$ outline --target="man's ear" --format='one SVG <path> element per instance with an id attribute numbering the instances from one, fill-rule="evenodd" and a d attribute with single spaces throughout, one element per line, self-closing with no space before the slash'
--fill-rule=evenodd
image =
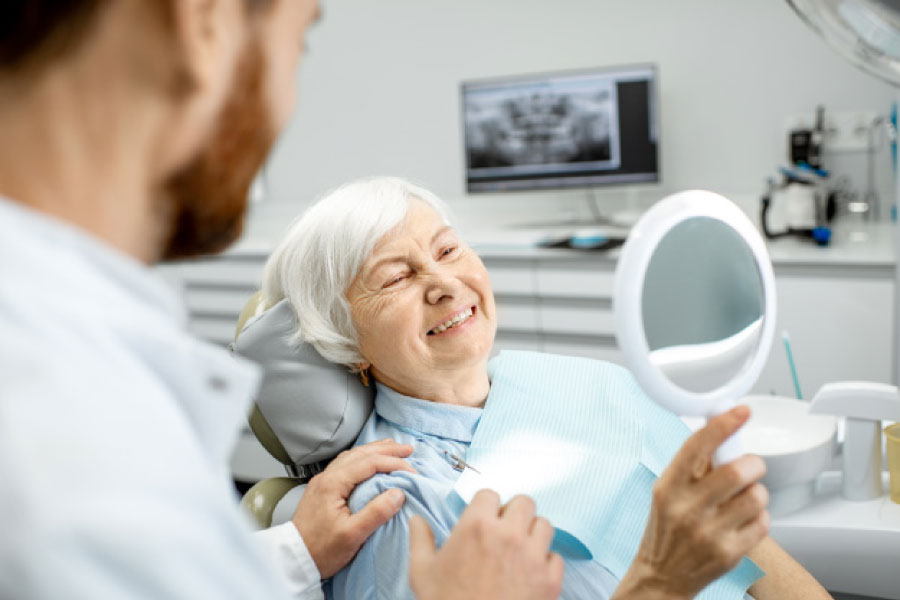
<path id="1" fill-rule="evenodd" d="M 178 56 L 188 88 L 192 91 L 210 92 L 217 97 L 227 91 L 239 53 L 247 35 L 247 22 L 242 0 L 161 0 L 168 3 L 168 11 L 171 18 L 173 49 Z"/>

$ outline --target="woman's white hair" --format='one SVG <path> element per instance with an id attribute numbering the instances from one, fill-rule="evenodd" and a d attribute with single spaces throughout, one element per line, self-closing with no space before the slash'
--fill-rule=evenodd
<path id="1" fill-rule="evenodd" d="M 296 315 L 299 327 L 292 338 L 294 343 L 310 342 L 326 360 L 358 370 L 358 365 L 365 360 L 360 352 L 357 332 L 352 320 L 350 307 L 345 294 L 378 240 L 402 222 L 408 211 L 412 199 L 419 199 L 433 208 L 449 226 L 450 222 L 448 208 L 436 195 L 403 179 L 395 177 L 373 177 L 350 182 L 330 192 L 313 205 L 295 222 L 267 261 L 263 277 L 262 296 L 266 309 L 287 298 Z"/>

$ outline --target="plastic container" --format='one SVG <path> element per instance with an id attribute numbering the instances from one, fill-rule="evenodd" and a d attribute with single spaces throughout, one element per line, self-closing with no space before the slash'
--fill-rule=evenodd
<path id="1" fill-rule="evenodd" d="M 895 503 L 900 504 L 900 422 L 884 428 L 886 440 L 886 451 L 888 468 L 890 475 L 890 498 Z"/>

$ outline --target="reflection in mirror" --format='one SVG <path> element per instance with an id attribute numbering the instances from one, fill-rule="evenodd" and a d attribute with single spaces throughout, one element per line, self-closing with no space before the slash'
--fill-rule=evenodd
<path id="1" fill-rule="evenodd" d="M 641 298 L 643 323 L 651 360 L 672 383 L 685 390 L 696 393 L 710 392 L 724 386 L 748 367 L 759 345 L 763 318 L 763 294 L 761 278 L 752 253 L 741 236 L 724 222 L 708 217 L 694 217 L 679 223 L 662 238 L 651 257 L 644 282 Z"/>

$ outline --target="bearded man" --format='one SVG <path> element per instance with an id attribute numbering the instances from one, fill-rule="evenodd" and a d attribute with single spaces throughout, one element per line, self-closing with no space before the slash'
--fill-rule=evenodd
<path id="1" fill-rule="evenodd" d="M 0 450 L 0 598 L 319 598 L 321 582 L 349 561 L 369 534 L 397 511 L 404 498 L 389 491 L 352 516 L 345 502 L 354 485 L 377 472 L 405 469 L 409 447 L 390 442 L 372 443 L 342 456 L 311 483 L 291 523 L 252 536 L 237 508 L 226 464 L 257 380 L 256 369 L 187 334 L 185 311 L 150 268 L 156 261 L 210 254 L 224 249 L 240 234 L 249 184 L 293 110 L 293 75 L 307 28 L 319 17 L 316 0 L 6 0 L 0 4 Z M 437 553 L 426 544 L 415 559 L 436 589 L 434 598 L 460 597 L 460 566 L 465 569 L 466 595 L 504 587 L 502 581 L 534 580 L 548 551 L 507 540 L 525 540 L 534 517 L 532 507 L 499 513 L 495 497 L 484 496 L 470 508 L 468 524 Z"/>

